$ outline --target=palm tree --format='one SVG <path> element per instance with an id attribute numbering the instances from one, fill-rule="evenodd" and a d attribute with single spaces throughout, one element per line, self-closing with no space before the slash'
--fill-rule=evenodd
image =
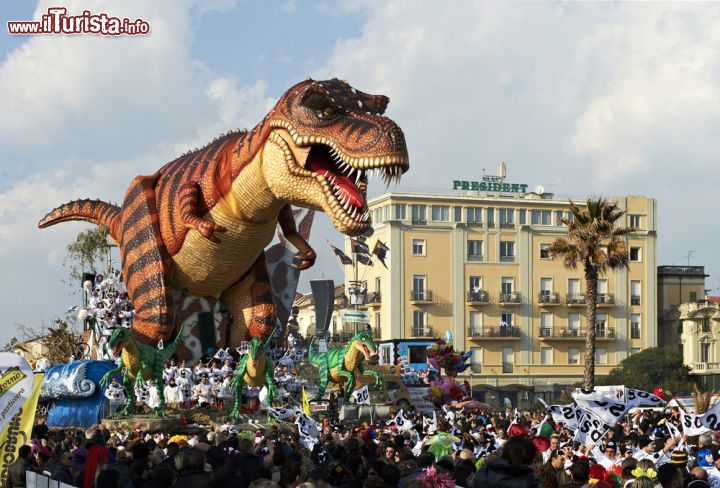
<path id="1" fill-rule="evenodd" d="M 596 200 L 588 199 L 585 207 L 581 208 L 571 200 L 570 207 L 572 218 L 563 218 L 562 222 L 568 227 L 567 236 L 555 240 L 548 249 L 549 257 L 562 259 L 564 266 L 569 269 L 577 269 L 578 265 L 582 265 L 586 282 L 586 302 L 588 321 L 585 352 L 585 364 L 583 386 L 585 391 L 590 392 L 594 389 L 595 375 L 595 353 L 597 301 L 598 297 L 597 290 L 598 277 L 605 274 L 610 269 L 615 270 L 626 269 L 629 265 L 629 257 L 624 236 L 634 231 L 632 227 L 616 227 L 616 223 L 624 215 L 615 202 L 602 198 Z"/>

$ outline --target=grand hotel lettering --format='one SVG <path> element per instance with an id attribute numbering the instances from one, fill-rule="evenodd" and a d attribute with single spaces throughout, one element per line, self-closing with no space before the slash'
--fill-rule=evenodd
<path id="1" fill-rule="evenodd" d="M 461 190 L 484 191 L 511 193 L 527 193 L 528 184 L 506 183 L 502 182 L 502 178 L 498 177 L 494 177 L 484 176 L 482 181 L 453 180 L 453 190 Z"/>

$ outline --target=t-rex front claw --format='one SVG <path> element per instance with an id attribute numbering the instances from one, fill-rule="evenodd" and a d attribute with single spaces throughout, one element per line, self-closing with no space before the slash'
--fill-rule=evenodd
<path id="1" fill-rule="evenodd" d="M 315 262 L 316 258 L 316 253 L 311 250 L 304 252 L 300 252 L 295 255 L 295 259 L 299 261 L 297 264 L 293 264 L 294 267 L 300 270 L 304 270 L 309 268 L 313 266 Z"/>

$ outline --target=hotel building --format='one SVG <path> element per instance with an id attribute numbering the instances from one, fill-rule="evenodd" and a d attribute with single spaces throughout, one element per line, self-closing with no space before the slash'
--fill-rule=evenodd
<path id="1" fill-rule="evenodd" d="M 367 291 L 366 309 L 370 314 L 371 325 L 382 340 L 415 340 L 442 337 L 450 330 L 456 350 L 472 351 L 473 367 L 465 372 L 476 397 L 496 404 L 506 397 L 520 406 L 535 395 L 550 401 L 557 399 L 567 386 L 582 379 L 586 328 L 585 281 L 582 267 L 568 271 L 559 260 L 548 259 L 547 246 L 567 232 L 559 219 L 569 215 L 569 199 L 542 192 L 542 188 L 527 193 L 528 185 L 504 183 L 504 178 L 492 176 L 481 182 L 449 181 L 448 190 L 418 191 L 393 191 L 369 200 L 375 233 L 365 241 L 371 249 L 378 238 L 390 248 L 386 268 L 375 259 L 374 266 L 359 266 L 358 277 Z M 596 374 L 606 374 L 628 355 L 657 345 L 656 264 L 656 200 L 642 196 L 626 196 L 613 199 L 626 214 L 617 224 L 638 229 L 627 237 L 631 261 L 628 269 L 603 275 L 598 284 L 598 297 Z M 355 276 L 351 266 L 346 266 L 346 289 Z M 351 256 L 350 238 L 345 241 L 345 252 Z M 572 198 L 581 205 L 586 198 Z"/>

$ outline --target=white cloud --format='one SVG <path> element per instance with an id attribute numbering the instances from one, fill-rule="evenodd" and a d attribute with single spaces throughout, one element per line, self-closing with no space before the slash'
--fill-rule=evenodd
<path id="1" fill-rule="evenodd" d="M 61 224 L 45 230 L 37 230 L 37 220 L 60 203 L 80 198 L 98 198 L 109 201 L 121 202 L 126 186 L 136 174 L 149 174 L 180 153 L 208 142 L 221 132 L 240 126 L 253 125 L 263 116 L 271 102 L 266 93 L 267 85 L 262 81 L 240 87 L 234 80 L 213 74 L 191 54 L 194 13 L 231 7 L 229 1 L 182 1 L 146 2 L 137 0 L 109 3 L 98 0 L 65 3 L 71 13 L 87 10 L 115 16 L 144 19 L 151 24 L 151 34 L 143 37 L 109 38 L 94 36 L 42 36 L 30 38 L 0 63 L 0 92 L 3 96 L 3 109 L 0 113 L 0 159 L 37 170 L 21 176 L 14 175 L 15 182 L 0 193 L 0 263 L 5 284 L 18 293 L 0 293 L 4 326 L 19 322 L 36 325 L 42 318 L 46 323 L 78 299 L 66 297 L 67 289 L 60 282 L 68 273 L 61 266 L 66 246 L 87 223 Z M 55 3 L 43 0 L 36 9 L 35 19 Z"/>
<path id="2" fill-rule="evenodd" d="M 337 4 L 340 8 L 369 15 L 359 37 L 340 39 L 327 63 L 316 70 L 315 77 L 338 76 L 364 91 L 385 93 L 391 99 L 387 113 L 405 129 L 411 158 L 411 170 L 403 179 L 403 186 L 444 187 L 437 179 L 439 166 L 448 178 L 477 175 L 484 167 L 491 171 L 499 160 L 509 161 L 509 178 L 539 184 L 558 194 L 587 195 L 645 194 L 659 200 L 659 264 L 671 264 L 689 248 L 697 250 L 696 259 L 718 273 L 720 269 L 713 243 L 720 238 L 716 230 L 704 228 L 704 239 L 697 239 L 697 221 L 713 221 L 720 170 L 715 160 L 720 151 L 720 90 L 716 81 L 720 72 L 720 4 L 602 2 L 592 3 L 527 3 L 473 2 L 453 3 L 355 0 Z M 693 207 L 693 219 L 688 219 L 688 205 Z"/>

